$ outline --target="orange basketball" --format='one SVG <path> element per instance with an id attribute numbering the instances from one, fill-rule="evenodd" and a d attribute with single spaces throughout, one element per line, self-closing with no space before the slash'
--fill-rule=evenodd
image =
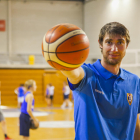
<path id="1" fill-rule="evenodd" d="M 42 53 L 46 61 L 54 68 L 58 70 L 72 70 L 82 65 L 85 60 L 87 59 L 89 52 L 89 41 L 87 36 L 83 30 L 82 30 L 78 27 L 72 24 L 64 23 L 55 26 L 48 31 L 45 35 L 43 39 L 42 46 Z"/>

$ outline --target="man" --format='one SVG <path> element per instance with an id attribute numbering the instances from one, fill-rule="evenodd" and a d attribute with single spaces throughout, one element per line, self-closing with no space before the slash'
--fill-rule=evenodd
<path id="1" fill-rule="evenodd" d="M 125 26 L 117 22 L 112 22 L 103 26 L 100 31 L 99 38 L 99 45 L 101 49 L 102 55 L 102 59 L 97 61 L 93 64 L 84 64 L 80 67 L 74 70 L 70 71 L 61 71 L 66 76 L 67 76 L 70 88 L 73 90 L 74 102 L 74 108 L 75 130 L 75 140 L 133 140 L 135 128 L 136 123 L 137 115 L 140 111 L 139 105 L 140 101 L 140 96 L 139 98 L 140 90 L 140 83 L 139 77 L 121 68 L 120 69 L 121 62 L 125 54 L 130 41 L 129 31 Z"/>
<path id="2" fill-rule="evenodd" d="M 7 129 L 6 122 L 3 115 L 1 108 L 0 111 L 0 120 L 2 128 L 4 134 L 5 140 L 14 140 L 10 138 L 7 134 Z"/>

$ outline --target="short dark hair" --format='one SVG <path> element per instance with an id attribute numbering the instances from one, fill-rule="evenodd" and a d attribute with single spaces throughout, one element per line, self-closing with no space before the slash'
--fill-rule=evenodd
<path id="1" fill-rule="evenodd" d="M 100 45 L 103 45 L 103 40 L 106 33 L 110 35 L 119 35 L 125 37 L 126 37 L 127 46 L 130 42 L 130 37 L 128 29 L 122 24 L 118 22 L 111 22 L 109 23 L 108 23 L 101 28 L 99 36 L 99 41 Z"/>
<path id="2" fill-rule="evenodd" d="M 52 83 L 49 83 L 49 86 L 52 86 Z"/>
<path id="3" fill-rule="evenodd" d="M 24 84 L 20 84 L 20 86 L 24 86 Z"/>

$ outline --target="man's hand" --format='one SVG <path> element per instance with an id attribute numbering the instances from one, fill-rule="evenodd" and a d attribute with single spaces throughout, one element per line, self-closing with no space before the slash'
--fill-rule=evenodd
<path id="1" fill-rule="evenodd" d="M 71 71 L 61 71 L 68 79 L 72 84 L 77 84 L 83 79 L 85 74 L 84 75 L 84 71 L 82 67 L 80 67 Z"/>
<path id="2" fill-rule="evenodd" d="M 140 140 L 140 124 L 139 113 L 137 116 L 137 120 L 135 129 L 134 138 L 133 140 Z"/>
<path id="3" fill-rule="evenodd" d="M 34 120 L 33 120 L 36 127 L 39 127 L 39 120 L 35 118 Z"/>

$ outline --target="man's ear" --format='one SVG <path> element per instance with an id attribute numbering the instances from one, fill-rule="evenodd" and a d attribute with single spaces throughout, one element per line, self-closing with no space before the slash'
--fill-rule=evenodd
<path id="1" fill-rule="evenodd" d="M 98 39 L 99 46 L 102 50 L 103 49 L 102 45 L 100 43 Z"/>
<path id="2" fill-rule="evenodd" d="M 126 49 L 127 49 L 129 44 L 127 44 Z"/>

